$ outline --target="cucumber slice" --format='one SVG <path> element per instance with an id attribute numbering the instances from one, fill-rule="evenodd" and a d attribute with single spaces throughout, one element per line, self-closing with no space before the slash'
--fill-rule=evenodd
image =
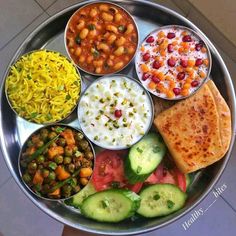
<path id="1" fill-rule="evenodd" d="M 186 178 L 186 191 L 189 191 L 190 187 L 191 183 L 192 184 L 194 177 L 195 176 L 191 173 L 192 174 L 185 174 Z"/>
<path id="2" fill-rule="evenodd" d="M 140 193 L 141 201 L 140 207 L 137 212 L 141 215 L 145 217 L 151 217 L 164 216 L 172 213 L 173 212 L 178 210 L 184 206 L 185 201 L 187 197 L 187 195 L 179 189 L 176 185 L 168 184 L 157 184 L 149 186 Z"/>
<path id="3" fill-rule="evenodd" d="M 128 156 L 125 160 L 125 174 L 131 184 L 134 184 L 138 182 L 142 182 L 154 171 L 161 161 L 164 156 L 166 152 L 166 147 L 161 136 L 158 134 L 154 133 L 150 133 L 147 135 L 140 141 L 137 144 L 133 145 L 129 152 Z"/>
<path id="4" fill-rule="evenodd" d="M 118 189 L 111 189 L 95 193 L 84 200 L 81 207 L 81 213 L 85 216 L 92 219 L 102 222 L 118 222 L 123 220 L 133 215 L 140 206 L 140 197 L 135 193 L 128 190 Z"/>
<path id="5" fill-rule="evenodd" d="M 96 193 L 96 191 L 92 183 L 90 181 L 84 188 L 71 198 L 65 201 L 66 204 L 72 206 L 76 208 L 80 208 L 80 207 L 82 204 L 83 200 L 87 198 L 89 196 L 95 193 Z"/>

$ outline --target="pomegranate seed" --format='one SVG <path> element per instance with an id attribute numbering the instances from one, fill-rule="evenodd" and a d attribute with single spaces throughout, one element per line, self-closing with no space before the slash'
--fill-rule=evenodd
<path id="1" fill-rule="evenodd" d="M 143 57 L 143 61 L 148 61 L 150 58 L 150 52 L 149 54 L 148 52 L 144 54 Z"/>
<path id="2" fill-rule="evenodd" d="M 180 63 L 182 67 L 186 68 L 188 64 L 187 65 L 187 60 L 181 60 L 181 62 Z"/>
<path id="3" fill-rule="evenodd" d="M 195 45 L 195 49 L 196 51 L 200 51 L 203 46 L 203 43 L 199 42 L 201 43 L 199 43 Z"/>
<path id="4" fill-rule="evenodd" d="M 154 41 L 154 37 L 153 36 L 149 36 L 146 40 L 147 43 L 153 43 Z"/>
<path id="5" fill-rule="evenodd" d="M 154 69 L 158 69 L 162 66 L 161 65 L 159 61 L 154 61 L 153 63 L 153 67 Z"/>
<path id="6" fill-rule="evenodd" d="M 180 88 L 174 88 L 173 91 L 176 96 L 180 94 L 181 92 Z"/>
<path id="7" fill-rule="evenodd" d="M 160 82 L 160 80 L 157 76 L 153 75 L 151 79 L 152 79 L 153 82 L 158 83 Z"/>
<path id="8" fill-rule="evenodd" d="M 175 33 L 171 32 L 170 32 L 167 34 L 167 38 L 170 39 L 171 39 L 175 38 Z"/>
<path id="9" fill-rule="evenodd" d="M 196 66 L 200 66 L 203 62 L 203 60 L 199 58 L 198 58 L 195 63 Z"/>
<path id="10" fill-rule="evenodd" d="M 122 115 L 122 110 L 115 110 L 115 114 L 114 112 L 115 117 L 120 118 Z"/>
<path id="11" fill-rule="evenodd" d="M 146 72 L 147 73 L 143 73 L 142 78 L 143 81 L 146 81 L 151 75 L 150 74 Z"/>
<path id="12" fill-rule="evenodd" d="M 199 84 L 199 82 L 195 80 L 191 82 L 191 86 L 193 87 L 197 87 Z"/>
<path id="13" fill-rule="evenodd" d="M 172 44 L 168 44 L 168 52 L 171 53 L 174 51 L 174 46 Z"/>
<path id="14" fill-rule="evenodd" d="M 191 36 L 189 35 L 185 35 L 184 37 L 183 35 L 182 41 L 185 42 L 191 42 L 192 40 Z"/>
<path id="15" fill-rule="evenodd" d="M 185 72 L 179 72 L 177 75 L 177 79 L 179 80 L 183 80 L 185 77 Z"/>
<path id="16" fill-rule="evenodd" d="M 170 67 L 174 67 L 176 63 L 176 61 L 174 59 L 170 58 L 170 60 L 169 58 L 167 62 Z"/>

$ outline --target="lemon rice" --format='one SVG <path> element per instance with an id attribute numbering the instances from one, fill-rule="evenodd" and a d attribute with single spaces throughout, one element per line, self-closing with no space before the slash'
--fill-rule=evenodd
<path id="1" fill-rule="evenodd" d="M 81 79 L 73 64 L 65 57 L 59 53 L 45 50 L 41 50 L 32 52 L 21 57 L 10 69 L 9 75 L 6 79 L 5 88 L 8 99 L 12 107 L 19 116 L 33 122 L 42 124 L 56 122 L 61 120 L 70 114 L 77 103 L 80 95 L 81 87 Z"/>

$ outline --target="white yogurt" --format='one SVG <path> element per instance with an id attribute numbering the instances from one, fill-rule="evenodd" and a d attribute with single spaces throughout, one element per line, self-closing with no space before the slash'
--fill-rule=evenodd
<path id="1" fill-rule="evenodd" d="M 124 76 L 112 75 L 112 76 L 101 78 L 94 82 L 85 92 L 81 98 L 78 109 L 78 116 L 81 127 L 83 131 L 90 140 L 97 145 L 109 149 L 125 149 L 132 145 L 141 139 L 143 135 L 147 132 L 151 125 L 153 117 L 153 109 L 151 99 L 148 95 L 145 89 L 136 82 L 135 81 Z"/>

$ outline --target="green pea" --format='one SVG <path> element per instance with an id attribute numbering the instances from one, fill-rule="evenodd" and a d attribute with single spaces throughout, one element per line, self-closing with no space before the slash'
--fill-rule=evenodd
<path id="1" fill-rule="evenodd" d="M 63 162 L 63 156 L 59 155 L 60 156 L 56 156 L 54 159 L 54 161 L 58 164 L 64 163 Z"/>
<path id="2" fill-rule="evenodd" d="M 77 141 L 81 141 L 84 137 L 85 136 L 81 133 L 80 132 L 76 133 L 75 137 Z"/>
<path id="3" fill-rule="evenodd" d="M 52 139 L 57 136 L 56 132 L 53 131 L 49 133 L 48 136 L 49 139 Z"/>
<path id="4" fill-rule="evenodd" d="M 49 176 L 50 171 L 47 169 L 43 169 L 42 172 L 43 177 L 46 178 Z"/>
<path id="5" fill-rule="evenodd" d="M 28 170 L 32 171 L 36 171 L 37 169 L 37 163 L 33 162 L 31 162 L 30 164 L 29 162 L 28 169 Z"/>
<path id="6" fill-rule="evenodd" d="M 80 185 L 76 185 L 78 186 L 73 187 L 73 192 L 75 193 L 79 192 L 81 188 L 80 189 Z"/>
<path id="7" fill-rule="evenodd" d="M 66 145 L 64 152 L 65 150 L 65 155 L 68 156 L 72 156 L 73 155 L 73 151 L 71 147 L 67 146 Z"/>
<path id="8" fill-rule="evenodd" d="M 74 153 L 78 151 L 78 147 L 76 146 L 72 147 L 73 154 Z"/>
<path id="9" fill-rule="evenodd" d="M 42 155 L 41 155 L 39 156 L 38 156 L 36 160 L 38 164 L 40 164 L 44 163 L 45 159 L 46 158 Z"/>
<path id="10" fill-rule="evenodd" d="M 68 170 L 71 174 L 72 173 L 75 171 L 75 165 L 72 163 L 71 162 L 68 166 Z"/>
<path id="11" fill-rule="evenodd" d="M 66 140 L 63 138 L 59 138 L 58 141 L 58 145 L 64 147 L 66 144 Z"/>
<path id="12" fill-rule="evenodd" d="M 94 156 L 92 152 L 90 151 L 86 151 L 85 153 L 85 157 L 90 160 L 92 160 Z"/>
<path id="13" fill-rule="evenodd" d="M 38 192 L 39 192 L 43 189 L 42 188 L 41 184 L 36 184 L 34 187 L 34 189 Z"/>
<path id="14" fill-rule="evenodd" d="M 55 180 L 56 179 L 56 175 L 55 172 L 51 171 L 48 176 L 48 179 L 51 180 Z"/>
<path id="15" fill-rule="evenodd" d="M 26 172 L 22 177 L 25 182 L 28 183 L 32 180 L 32 179 L 29 173 Z"/>
<path id="16" fill-rule="evenodd" d="M 71 157 L 65 157 L 63 162 L 66 166 L 66 164 L 70 164 L 72 160 Z"/>
<path id="17" fill-rule="evenodd" d="M 71 192 L 72 188 L 70 185 L 67 184 L 62 187 L 62 191 L 65 193 L 67 193 Z"/>
<path id="18" fill-rule="evenodd" d="M 40 135 L 43 141 L 44 140 L 45 141 L 48 137 L 49 131 L 45 128 L 40 130 Z"/>
<path id="19" fill-rule="evenodd" d="M 89 144 L 86 140 L 82 140 L 80 141 L 80 145 L 82 149 L 82 150 L 86 150 L 89 145 Z"/>
<path id="20" fill-rule="evenodd" d="M 57 164 L 54 162 L 50 162 L 48 165 L 48 166 L 51 170 L 55 170 L 57 168 Z"/>

